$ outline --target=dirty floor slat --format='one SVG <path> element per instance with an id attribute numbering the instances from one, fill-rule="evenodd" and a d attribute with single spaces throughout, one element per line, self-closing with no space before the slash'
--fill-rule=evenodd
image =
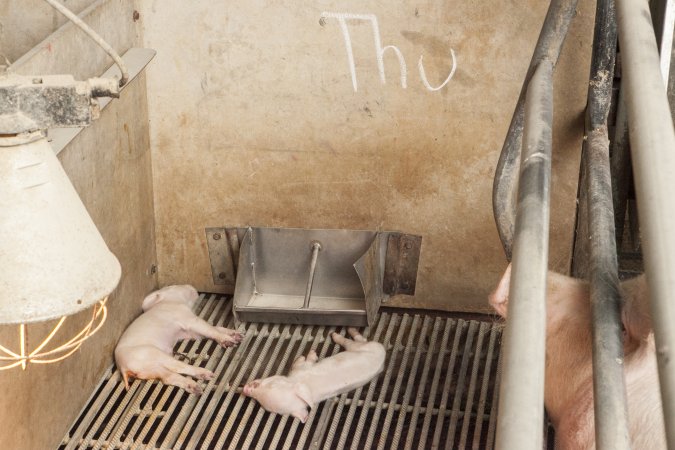
<path id="1" fill-rule="evenodd" d="M 347 333 L 344 327 L 305 326 L 250 323 L 239 328 L 247 335 L 238 348 L 225 349 L 210 340 L 180 342 L 175 349 L 177 357 L 216 372 L 216 378 L 202 384 L 205 393 L 200 397 L 161 383 L 135 380 L 126 392 L 119 372 L 114 367 L 108 370 L 60 445 L 59 449 L 251 449 L 363 449 L 424 448 L 479 449 L 492 448 L 495 433 L 498 358 L 501 335 L 501 325 L 434 314 L 409 314 L 402 310 L 383 310 L 374 325 L 363 332 L 365 337 L 382 342 L 388 351 L 384 371 L 368 385 L 324 402 L 314 408 L 305 425 L 295 419 L 267 413 L 255 402 L 241 394 L 241 386 L 252 379 L 286 373 L 294 359 L 314 348 L 322 358 L 341 351 L 328 337 L 331 332 Z M 196 312 L 211 323 L 233 328 L 230 297 L 207 294 L 201 296 Z"/>

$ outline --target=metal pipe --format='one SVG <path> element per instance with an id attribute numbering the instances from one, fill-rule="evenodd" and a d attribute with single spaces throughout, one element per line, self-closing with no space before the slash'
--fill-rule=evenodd
<path id="1" fill-rule="evenodd" d="M 510 284 L 509 307 L 503 347 L 503 369 L 499 397 L 496 449 L 541 450 L 543 441 L 545 344 L 546 322 L 546 287 L 550 206 L 550 191 L 552 138 L 552 63 L 544 59 L 537 67 L 527 88 L 525 108 L 522 157 L 518 190 L 516 223 L 513 246 L 512 280 Z"/>
<path id="2" fill-rule="evenodd" d="M 647 0 L 617 0 L 620 48 L 622 52 L 622 71 L 629 126 L 629 132 L 637 198 L 640 211 L 640 226 L 655 337 L 664 417 L 668 447 L 675 448 L 675 325 L 675 303 L 671 301 L 675 291 L 675 133 L 660 69 L 659 56 Z"/>
<path id="3" fill-rule="evenodd" d="M 596 6 L 595 25 L 587 108 L 586 113 L 588 136 L 584 144 L 584 157 L 588 224 L 590 252 L 590 290 L 592 317 L 594 405 L 596 448 L 618 450 L 630 448 L 625 383 L 623 368 L 623 345 L 617 257 L 611 184 L 607 122 L 612 95 L 613 73 L 615 62 L 617 33 L 614 0 L 598 0 Z"/>
<path id="4" fill-rule="evenodd" d="M 653 25 L 660 56 L 660 68 L 665 85 L 668 86 L 672 52 L 673 36 L 675 21 L 675 5 L 672 0 L 653 0 L 649 2 Z"/>
<path id="5" fill-rule="evenodd" d="M 118 53 L 99 35 L 80 18 L 62 4 L 55 0 L 43 0 L 50 5 L 84 32 L 113 59 L 119 68 L 121 73 L 121 78 L 119 82 L 120 87 L 124 86 L 127 82 L 129 78 L 129 74 L 126 65 Z"/>
<path id="6" fill-rule="evenodd" d="M 545 19 L 530 63 L 499 159 L 493 184 L 493 211 L 498 231 L 507 259 L 511 260 L 516 211 L 515 198 L 518 181 L 519 162 L 521 154 L 524 120 L 524 110 L 527 87 L 536 68 L 542 60 L 548 60 L 555 67 L 570 24 L 576 13 L 577 0 L 552 0 Z"/>
<path id="7" fill-rule="evenodd" d="M 596 449 L 630 449 L 626 401 L 626 394 L 623 367 L 623 348 L 621 314 L 621 299 L 619 290 L 618 267 L 614 234 L 614 219 L 611 194 L 611 182 L 609 170 L 609 144 L 606 128 L 599 128 L 589 133 L 585 158 L 587 170 L 588 214 L 590 229 L 590 256 L 591 306 L 593 322 L 593 360 L 594 400 Z"/>
<path id="8" fill-rule="evenodd" d="M 614 138 L 612 144 L 610 167 L 611 173 L 613 203 L 615 218 L 615 225 L 616 247 L 620 252 L 623 244 L 624 227 L 626 215 L 629 190 L 632 183 L 632 178 L 626 108 L 624 99 L 625 93 L 623 89 L 619 92 L 614 133 Z"/>
<path id="9" fill-rule="evenodd" d="M 319 252 L 322 248 L 321 243 L 317 241 L 313 241 L 311 244 L 312 256 L 311 255 L 310 270 L 303 305 L 302 309 L 307 309 L 309 306 L 315 271 Z"/>

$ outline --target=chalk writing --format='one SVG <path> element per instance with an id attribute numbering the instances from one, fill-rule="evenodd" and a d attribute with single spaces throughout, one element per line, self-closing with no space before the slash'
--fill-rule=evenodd
<path id="1" fill-rule="evenodd" d="M 407 66 L 403 55 L 399 48 L 393 45 L 382 46 L 381 39 L 377 17 L 373 14 L 359 14 L 335 12 L 321 12 L 320 24 L 324 24 L 327 18 L 331 18 L 336 19 L 343 35 L 354 92 L 358 92 L 358 84 L 351 37 L 346 21 L 370 21 L 372 29 L 377 65 L 381 82 L 386 85 L 386 79 L 383 56 L 387 50 L 392 50 L 398 59 L 400 68 L 400 81 L 402 88 L 407 89 Z M 451 48 L 452 67 L 449 74 L 443 83 L 436 87 L 431 86 L 426 75 L 423 64 L 423 56 L 421 55 L 418 62 L 418 68 L 422 82 L 429 91 L 437 91 L 443 88 L 453 78 L 457 65 L 457 60 L 454 52 Z"/>
<path id="2" fill-rule="evenodd" d="M 443 83 L 436 87 L 431 86 L 427 78 L 423 65 L 423 55 L 420 55 L 418 63 L 418 69 L 423 83 L 426 88 L 430 91 L 437 91 L 444 87 L 453 77 L 457 67 L 455 54 L 453 49 L 450 49 L 452 60 L 452 67 L 450 72 L 448 76 Z"/>

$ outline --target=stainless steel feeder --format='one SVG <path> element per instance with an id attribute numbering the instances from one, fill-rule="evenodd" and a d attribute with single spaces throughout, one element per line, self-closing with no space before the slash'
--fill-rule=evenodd
<path id="1" fill-rule="evenodd" d="M 373 322 L 381 304 L 394 294 L 414 294 L 421 237 L 392 232 L 264 228 L 240 228 L 236 229 L 207 229 L 214 280 L 217 284 L 231 284 L 230 268 L 236 267 L 236 280 L 234 290 L 234 313 L 237 321 L 303 324 L 365 326 Z"/>

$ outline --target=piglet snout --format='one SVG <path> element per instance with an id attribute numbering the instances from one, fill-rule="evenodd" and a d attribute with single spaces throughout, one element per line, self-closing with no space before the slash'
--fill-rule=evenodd
<path id="1" fill-rule="evenodd" d="M 257 380 L 255 380 L 245 384 L 242 390 L 243 394 L 246 396 L 252 396 L 253 393 L 255 389 L 259 386 L 260 382 Z"/>

